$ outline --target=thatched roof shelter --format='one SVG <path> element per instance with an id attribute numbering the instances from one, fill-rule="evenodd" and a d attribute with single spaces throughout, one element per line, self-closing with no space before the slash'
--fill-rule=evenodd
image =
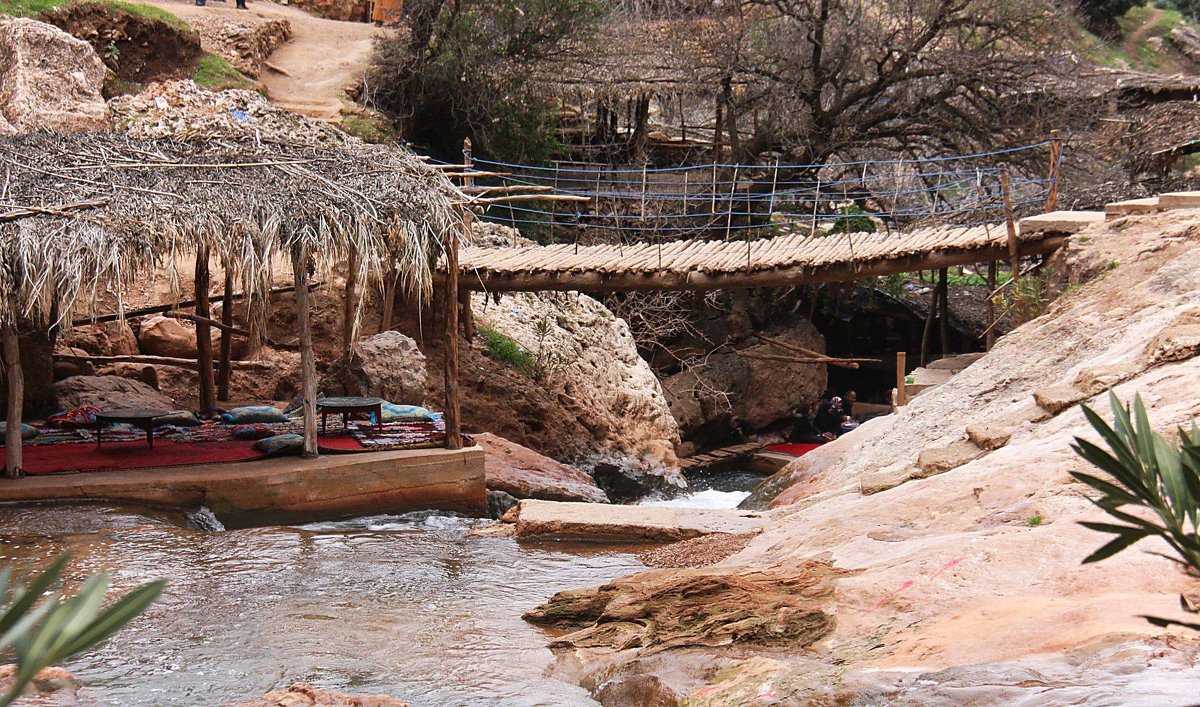
<path id="1" fill-rule="evenodd" d="M 20 322 L 51 324 L 69 322 L 73 312 L 110 293 L 118 299 L 132 280 L 153 267 L 164 266 L 177 284 L 175 254 L 196 253 L 197 316 L 207 317 L 208 259 L 215 254 L 248 296 L 260 298 L 253 320 L 264 322 L 273 255 L 291 253 L 300 312 L 302 350 L 308 325 L 307 271 L 328 272 L 335 263 L 348 263 L 349 279 L 368 286 L 388 282 L 415 296 L 427 299 L 433 288 L 433 265 L 438 255 L 464 233 L 464 197 L 445 176 L 406 151 L 352 141 L 337 146 L 287 145 L 243 138 L 190 142 L 138 139 L 115 133 L 37 134 L 0 138 L 0 327 L 13 341 Z M 199 328 L 201 387 L 212 375 L 207 323 Z M 316 396 L 310 340 L 305 372 L 306 398 Z"/>

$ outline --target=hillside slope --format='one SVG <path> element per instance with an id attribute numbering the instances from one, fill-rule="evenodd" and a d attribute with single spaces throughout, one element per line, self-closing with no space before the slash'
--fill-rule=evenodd
<path id="1" fill-rule="evenodd" d="M 1059 266 L 1076 285 L 1043 316 L 1006 335 L 991 353 L 940 388 L 791 464 L 771 484 L 779 490 L 768 529 L 740 553 L 708 569 L 648 572 L 618 580 L 603 588 L 555 597 L 543 610 L 565 628 L 581 629 L 557 640 L 562 672 L 587 684 L 655 685 L 702 705 L 834 701 L 903 704 L 1079 704 L 1186 704 L 1200 693 L 1200 635 L 1154 629 L 1140 614 L 1187 619 L 1177 606 L 1179 593 L 1200 594 L 1200 580 L 1184 576 L 1171 562 L 1150 553 L 1166 547 L 1149 541 L 1101 563 L 1084 566 L 1079 562 L 1109 538 L 1077 525 L 1080 519 L 1105 520 L 1067 472 L 1087 467 L 1067 447 L 1075 435 L 1094 437 L 1075 403 L 1083 401 L 1104 410 L 1103 389 L 1111 384 L 1126 401 L 1141 393 L 1157 427 L 1165 431 L 1200 415 L 1200 212 L 1190 211 L 1100 226 L 1073 239 Z M 969 428 L 978 440 L 1000 447 L 988 453 L 966 439 Z"/>

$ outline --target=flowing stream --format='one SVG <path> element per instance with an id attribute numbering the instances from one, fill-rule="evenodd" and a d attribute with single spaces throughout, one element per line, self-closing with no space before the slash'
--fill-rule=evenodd
<path id="1" fill-rule="evenodd" d="M 28 571 L 42 566 L 63 550 L 73 554 L 68 577 L 75 586 L 92 573 L 111 568 L 120 591 L 161 576 L 170 582 L 164 595 L 148 612 L 100 648 L 65 665 L 85 686 L 84 693 L 100 705 L 216 705 L 253 698 L 297 681 L 351 693 L 384 693 L 421 705 L 594 705 L 584 689 L 544 676 L 552 660 L 545 633 L 521 621 L 520 614 L 560 590 L 595 585 L 643 568 L 632 553 L 562 544 L 518 544 L 511 539 L 466 537 L 475 520 L 425 513 L 363 518 L 346 522 L 215 532 L 187 530 L 150 514 L 106 506 L 0 507 L 0 561 Z"/>

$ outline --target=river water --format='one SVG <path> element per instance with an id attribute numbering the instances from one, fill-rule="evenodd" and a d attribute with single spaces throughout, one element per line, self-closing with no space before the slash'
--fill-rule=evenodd
<path id="1" fill-rule="evenodd" d="M 215 532 L 187 531 L 160 518 L 127 509 L 89 505 L 0 508 L 0 560 L 26 570 L 44 565 L 61 551 L 71 550 L 70 580 L 80 582 L 93 572 L 112 569 L 116 588 L 124 590 L 158 577 L 169 580 L 164 596 L 145 614 L 103 646 L 66 664 L 96 703 L 106 705 L 215 705 L 252 698 L 300 680 L 343 692 L 390 694 L 420 705 L 594 705 L 582 688 L 544 677 L 552 658 L 545 633 L 521 621 L 520 614 L 563 589 L 592 586 L 643 568 L 632 553 L 559 544 L 520 545 L 510 539 L 466 536 L 474 520 L 424 513 L 358 519 L 347 522 Z"/>

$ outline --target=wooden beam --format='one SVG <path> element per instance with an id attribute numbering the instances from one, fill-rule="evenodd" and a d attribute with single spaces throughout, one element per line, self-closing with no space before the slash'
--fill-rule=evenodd
<path id="1" fill-rule="evenodd" d="M 737 356 L 750 359 L 774 361 L 802 364 L 821 364 L 869 362 L 877 362 L 879 359 L 861 359 L 818 357 L 800 357 L 766 354 L 757 354 L 741 351 L 733 351 Z"/>
<path id="2" fill-rule="evenodd" d="M 473 342 L 475 331 L 471 297 L 472 293 L 469 289 L 462 288 L 459 291 L 460 314 L 462 322 L 462 329 L 464 337 L 468 343 Z"/>
<path id="3" fill-rule="evenodd" d="M 128 363 L 171 366 L 194 371 L 199 371 L 199 360 L 184 358 L 147 355 L 81 355 L 55 352 L 52 355 L 55 360 L 84 361 L 95 363 Z M 258 361 L 231 361 L 230 366 L 235 369 L 242 370 L 261 370 L 271 368 L 270 364 Z"/>
<path id="4" fill-rule="evenodd" d="M 1006 257 L 1008 252 L 1006 244 L 967 249 L 950 249 L 895 258 L 819 267 L 797 266 L 731 273 L 673 272 L 626 273 L 611 275 L 591 271 L 579 272 L 546 271 L 513 275 L 492 273 L 485 268 L 472 269 L 470 277 L 463 279 L 462 286 L 478 291 L 558 291 L 611 292 L 634 291 L 693 291 L 793 286 L 830 282 L 852 282 L 878 276 L 985 262 Z M 1019 250 L 1021 255 L 1046 254 L 1063 246 L 1067 234 L 1052 234 L 1035 241 L 1021 242 Z"/>
<path id="5" fill-rule="evenodd" d="M 908 400 L 907 391 L 906 352 L 900 350 L 896 355 L 896 398 L 895 405 L 899 407 L 907 404 Z"/>
<path id="6" fill-rule="evenodd" d="M 102 197 L 93 199 L 65 204 L 53 207 L 38 207 L 34 206 L 18 207 L 8 211 L 0 212 L 0 222 L 7 222 L 37 215 L 68 215 L 69 212 L 101 207 L 109 203 L 109 197 Z"/>
<path id="7" fill-rule="evenodd" d="M 231 368 L 233 325 L 233 276 L 227 267 L 225 272 L 222 302 L 222 320 L 220 328 L 221 332 L 217 381 L 217 399 L 221 401 L 228 401 L 231 375 Z"/>
<path id="8" fill-rule="evenodd" d="M 343 312 L 342 357 L 349 358 L 354 342 L 354 327 L 357 309 L 357 303 L 355 298 L 358 272 L 358 259 L 356 249 L 351 245 L 347 262 L 347 273 L 344 293 Z"/>
<path id="9" fill-rule="evenodd" d="M 1015 219 L 1008 172 L 1006 165 L 1001 165 L 999 177 L 1002 194 L 1007 233 L 1007 242 L 1013 282 L 1018 278 L 1020 270 L 1019 264 L 1020 252 L 1020 244 Z"/>
<path id="10" fill-rule="evenodd" d="M 219 330 L 247 338 L 251 338 L 251 332 L 224 322 L 184 312 L 169 312 L 164 313 L 164 317 L 186 320 L 196 322 L 203 321 L 210 326 Z M 280 342 L 264 335 L 261 339 L 273 348 L 289 350 L 297 350 L 300 345 Z M 288 287 L 289 291 L 293 289 Z M 229 318 L 232 319 L 232 313 Z"/>
<path id="11" fill-rule="evenodd" d="M 211 415 L 216 407 L 215 377 L 213 370 L 213 357 L 210 322 L 209 293 L 210 274 L 209 267 L 209 248 L 206 244 L 199 247 L 196 254 L 195 279 L 197 352 L 199 384 L 199 402 L 201 413 L 205 415 Z"/>
<path id="12" fill-rule="evenodd" d="M 859 369 L 859 363 L 845 362 L 817 351 L 808 349 L 791 343 L 756 333 L 756 337 L 765 342 L 807 356 L 826 359 L 832 365 L 849 369 Z M 861 359 L 865 362 L 880 362 L 879 359 Z"/>
<path id="13" fill-rule="evenodd" d="M 25 476 L 23 465 L 23 439 L 21 433 L 24 397 L 24 381 L 20 358 L 19 336 L 15 328 L 6 328 L 3 332 L 3 352 L 6 375 L 7 391 L 7 407 L 5 441 L 5 465 L 4 478 L 15 479 Z"/>
<path id="14" fill-rule="evenodd" d="M 81 326 L 116 321 L 122 318 L 131 318 L 156 314 L 162 314 L 176 309 L 196 307 L 196 300 L 186 300 L 180 302 L 155 305 L 127 311 L 123 313 L 116 313 L 76 319 L 72 321 L 72 326 Z M 294 286 L 289 285 L 268 290 L 268 296 L 278 294 L 293 292 Z M 323 284 L 319 281 L 308 284 L 308 290 L 311 291 Z M 246 297 L 246 293 L 238 293 L 233 296 L 234 300 L 240 301 Z"/>
<path id="15" fill-rule="evenodd" d="M 308 251 L 306 246 L 297 244 L 292 246 L 292 267 L 295 286 L 294 290 L 299 328 L 301 363 L 303 409 L 304 457 L 318 457 L 316 410 L 317 385 L 315 361 L 313 347 L 310 305 L 307 279 Z"/>

